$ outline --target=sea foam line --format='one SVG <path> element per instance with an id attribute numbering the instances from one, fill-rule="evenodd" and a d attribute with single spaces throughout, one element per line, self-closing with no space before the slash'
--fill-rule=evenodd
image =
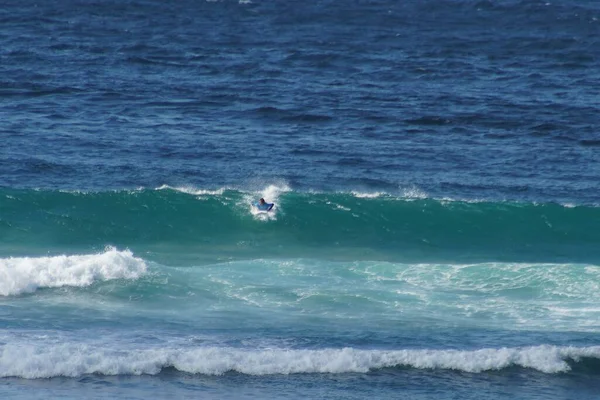
<path id="1" fill-rule="evenodd" d="M 212 190 L 210 189 L 200 189 L 190 185 L 180 186 L 170 186 L 165 184 L 155 189 L 156 190 L 171 190 L 187 194 L 195 195 L 200 196 L 218 196 L 223 194 L 225 191 L 230 189 L 226 187 Z"/>
<path id="2" fill-rule="evenodd" d="M 455 370 L 473 373 L 497 370 L 515 366 L 534 369 L 544 373 L 564 373 L 570 370 L 569 360 L 577 362 L 582 358 L 600 358 L 600 346 L 586 347 L 561 347 L 545 345 L 520 348 L 492 348 L 467 351 L 453 350 L 361 350 L 352 348 L 312 350 L 267 349 L 255 350 L 216 347 L 196 348 L 119 349 L 83 344 L 66 344 L 38 346 L 6 344 L 0 347 L 0 377 L 45 378 L 60 376 L 76 377 L 88 374 L 117 375 L 155 375 L 165 368 L 174 368 L 179 371 L 193 374 L 216 375 L 233 372 L 251 375 L 291 374 L 306 373 L 364 373 L 381 368 L 400 367 L 427 369 Z"/>
<path id="3" fill-rule="evenodd" d="M 137 279 L 146 272 L 147 267 L 145 261 L 136 257 L 128 250 L 122 251 L 109 247 L 103 253 L 86 255 L 64 255 L 48 257 L 36 257 L 4 258 L 0 259 L 0 295 L 5 296 L 34 292 L 39 288 L 46 288 L 66 286 L 89 286 L 95 282 L 116 279 Z"/>

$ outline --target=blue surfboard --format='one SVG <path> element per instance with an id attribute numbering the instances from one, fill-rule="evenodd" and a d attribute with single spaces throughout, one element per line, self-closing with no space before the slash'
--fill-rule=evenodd
<path id="1" fill-rule="evenodd" d="M 261 204 L 257 202 L 253 205 L 260 211 L 264 211 L 268 212 L 269 211 L 273 208 L 274 204 L 275 203 L 267 203 Z"/>

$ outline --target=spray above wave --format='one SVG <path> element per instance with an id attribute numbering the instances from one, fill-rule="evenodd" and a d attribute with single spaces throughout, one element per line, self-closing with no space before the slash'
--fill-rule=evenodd
<path id="1" fill-rule="evenodd" d="M 285 186 L 272 186 L 253 192 L 231 190 L 203 191 L 190 188 L 172 189 L 82 193 L 68 193 L 52 191 L 0 190 L 0 206 L 4 210 L 0 222 L 0 233 L 5 238 L 0 248 L 25 243 L 32 243 L 41 246 L 85 247 L 109 244 L 136 250 L 141 246 L 147 251 L 157 244 L 177 246 L 184 252 L 190 249 L 219 258 L 226 257 L 254 258 L 275 256 L 292 257 L 360 257 L 354 259 L 375 259 L 489 261 L 600 262 L 600 235 L 593 222 L 600 219 L 600 208 L 582 206 L 572 207 L 550 204 L 441 201 L 424 198 L 418 193 L 402 198 L 379 194 L 317 193 L 294 192 Z M 274 211 L 266 215 L 256 215 L 251 205 L 259 196 L 277 204 Z"/>
<path id="2" fill-rule="evenodd" d="M 35 291 L 39 288 L 52 288 L 66 286 L 88 286 L 96 282 L 117 279 L 137 279 L 146 272 L 146 263 L 141 259 L 134 257 L 130 251 L 118 251 L 113 248 L 109 248 L 101 254 L 45 257 L 32 258 L 28 257 L 18 258 L 6 258 L 0 259 L 0 295 L 5 296 L 22 294 Z"/>
<path id="3" fill-rule="evenodd" d="M 249 213 L 253 215 L 254 219 L 262 221 L 276 220 L 279 208 L 279 206 L 274 208 L 270 213 L 262 212 L 255 207 L 256 201 L 260 198 L 265 198 L 272 203 L 277 203 L 279 199 L 280 195 L 291 190 L 288 185 L 270 185 L 263 189 L 249 192 L 244 192 L 241 198 L 236 200 L 234 205 L 239 209 L 246 209 Z M 169 190 L 194 195 L 200 200 L 206 200 L 213 196 L 222 196 L 226 190 L 231 191 L 235 189 L 222 188 L 213 190 L 200 189 L 190 186 L 184 186 L 172 187 L 167 185 L 163 185 L 155 190 Z M 224 205 L 230 205 L 226 201 Z"/>
<path id="4" fill-rule="evenodd" d="M 55 377 L 59 376 L 74 377 L 90 374 L 115 375 L 156 375 L 166 368 L 174 368 L 179 371 L 192 374 L 219 375 L 230 372 L 252 375 L 292 374 L 307 373 L 366 373 L 377 369 L 401 367 L 421 369 L 452 370 L 477 373 L 515 367 L 529 368 L 548 374 L 570 372 L 572 364 L 585 358 L 600 359 L 600 347 L 561 347 L 545 345 L 521 348 L 490 348 L 475 350 L 361 350 L 353 348 L 310 350 L 270 349 L 250 350 L 224 347 L 182 348 L 119 349 L 81 344 L 65 344 L 41 346 L 6 344 L 0 348 L 0 377 L 18 377 L 30 379 Z"/>

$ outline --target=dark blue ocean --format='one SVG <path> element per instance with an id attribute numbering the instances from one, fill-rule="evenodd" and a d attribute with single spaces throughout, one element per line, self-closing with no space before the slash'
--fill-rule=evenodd
<path id="1" fill-rule="evenodd" d="M 102 0 L 0 1 L 0 399 L 140 399 L 155 398 L 250 399 L 600 399 L 600 2 L 593 0 L 365 0 L 296 2 L 271 0 L 209 1 Z M 260 196 L 276 205 L 270 213 L 260 213 L 252 206 Z"/>

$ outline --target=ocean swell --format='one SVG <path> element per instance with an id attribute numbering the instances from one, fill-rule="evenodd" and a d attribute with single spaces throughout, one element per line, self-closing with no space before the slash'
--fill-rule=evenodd
<path id="1" fill-rule="evenodd" d="M 0 221 L 0 233 L 4 238 L 0 251 L 28 243 L 43 249 L 87 249 L 110 244 L 123 248 L 150 250 L 158 244 L 165 246 L 178 246 L 180 251 L 191 249 L 205 255 L 213 253 L 213 259 L 224 256 L 240 258 L 269 257 L 304 257 L 308 252 L 319 257 L 344 257 L 351 254 L 350 259 L 377 259 L 432 262 L 449 260 L 475 262 L 498 261 L 566 262 L 600 263 L 600 234 L 594 223 L 600 219 L 600 208 L 587 206 L 500 202 L 471 202 L 428 199 L 421 193 L 400 197 L 379 193 L 371 195 L 362 193 L 307 193 L 274 186 L 254 192 L 228 189 L 204 190 L 191 188 L 175 189 L 164 186 L 160 190 L 144 189 L 129 191 L 94 192 L 21 191 L 7 190 L 0 191 L 0 208 L 4 209 Z M 257 213 L 251 205 L 261 196 L 276 204 L 270 213 Z"/>

